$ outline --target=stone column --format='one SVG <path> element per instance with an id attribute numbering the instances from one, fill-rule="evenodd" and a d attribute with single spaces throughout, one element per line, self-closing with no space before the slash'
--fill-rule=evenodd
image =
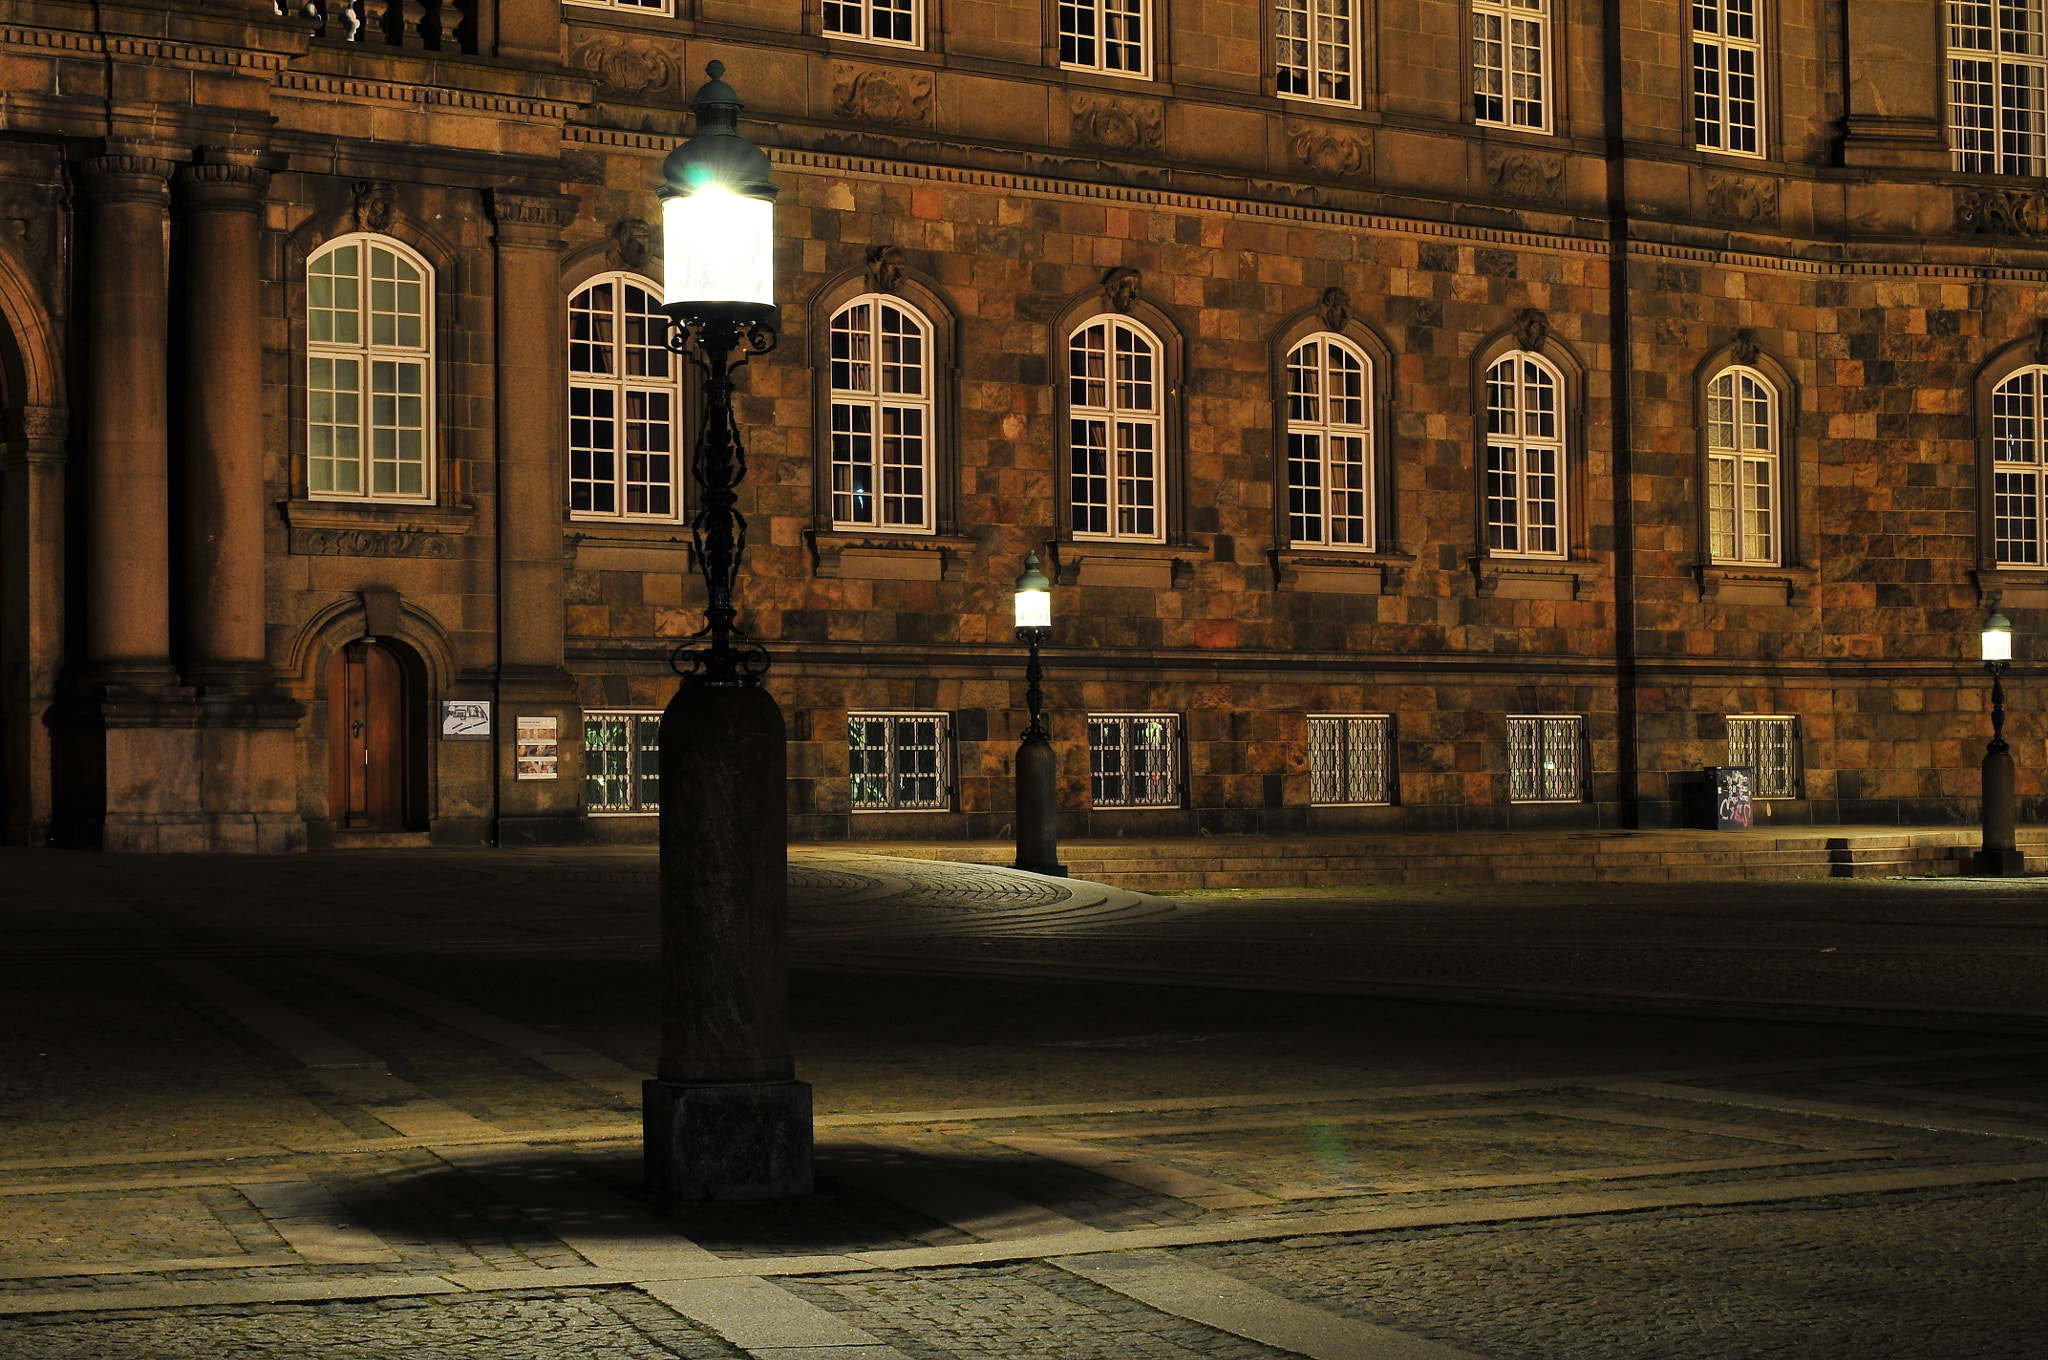
<path id="1" fill-rule="evenodd" d="M 0 532 L 8 557 L 0 565 L 0 663 L 0 712 L 7 727 L 0 744 L 8 765 L 0 780 L 20 794 L 8 803 L 0 842 L 21 845 L 42 844 L 50 833 L 53 811 L 51 735 L 44 721 L 54 698 L 56 675 L 64 653 L 64 467 L 66 412 L 58 406 L 30 406 L 20 410 L 17 427 L 0 450 L 0 475 L 6 520 Z"/>
<path id="2" fill-rule="evenodd" d="M 498 838 L 501 844 L 558 840 L 575 834 L 582 804 L 581 712 L 573 682 L 565 669 L 563 527 L 566 492 L 566 305 L 560 278 L 562 228 L 574 213 L 574 200 L 555 195 L 494 191 L 490 196 L 495 245 L 496 523 L 499 590 L 498 744 L 500 788 Z M 512 741 L 521 716 L 556 718 L 559 744 L 558 777 L 552 780 L 517 780 Z"/>

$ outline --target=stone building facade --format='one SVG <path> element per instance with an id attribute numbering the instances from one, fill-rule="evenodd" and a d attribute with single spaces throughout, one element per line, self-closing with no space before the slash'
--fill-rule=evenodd
<path id="1" fill-rule="evenodd" d="M 460 0 L 456 3 L 0 0 L 0 720 L 6 837 L 148 850 L 644 838 L 658 791 L 638 767 L 703 601 L 687 541 L 690 387 L 646 325 L 662 275 L 654 189 L 707 61 L 723 60 L 776 171 L 781 345 L 748 365 L 740 410 L 751 457 L 742 624 L 767 647 L 791 732 L 791 833 L 810 838 L 1003 835 L 1025 696 L 1008 597 L 1028 549 L 1057 579 L 1048 697 L 1069 836 L 1671 824 L 1689 816 L 1704 766 L 1752 765 L 1775 821 L 1952 821 L 1973 817 L 1987 701 L 1974 639 L 1992 604 L 2014 619 L 2022 668 L 2048 610 L 2040 462 L 2048 387 L 2048 111 L 2006 107 L 1999 34 L 1925 0 L 1333 0 L 1313 13 L 1291 0 Z M 2041 736 L 2027 683 L 2013 693 L 2023 816 L 2040 811 Z"/>

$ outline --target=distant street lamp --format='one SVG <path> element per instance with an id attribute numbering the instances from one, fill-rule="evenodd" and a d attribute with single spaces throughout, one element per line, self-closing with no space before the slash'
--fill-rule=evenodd
<path id="1" fill-rule="evenodd" d="M 2003 737 L 2004 697 L 2001 678 L 2012 657 L 2012 624 L 1995 609 L 1982 628 L 1981 656 L 1992 678 L 1992 736 L 1982 766 L 1982 846 L 1975 856 L 1975 872 L 1989 876 L 2017 876 L 2024 873 L 2024 859 L 2016 843 L 2016 767 L 2008 744 Z"/>
<path id="2" fill-rule="evenodd" d="M 1017 756 L 1016 869 L 1042 874 L 1066 877 L 1067 869 L 1057 861 L 1057 762 L 1042 711 L 1040 645 L 1051 633 L 1051 584 L 1034 552 L 1027 552 L 1024 571 L 1015 582 L 1014 608 L 1017 636 L 1029 644 L 1026 697 L 1030 716 Z"/>
<path id="3" fill-rule="evenodd" d="M 707 580 L 706 646 L 679 648 L 672 663 L 684 679 L 661 719 L 659 746 L 663 1040 L 657 1078 L 644 1083 L 645 1172 L 649 1188 L 664 1199 L 762 1199 L 808 1195 L 812 1189 L 811 1090 L 796 1080 L 788 1036 L 785 728 L 779 708 L 762 684 L 768 657 L 757 643 L 734 644 L 736 579 L 746 536 L 735 493 L 747 470 L 733 408 L 733 369 L 774 347 L 780 319 L 773 292 L 773 201 L 769 158 L 737 130 L 740 101 L 714 60 L 693 102 L 695 135 L 666 158 L 661 189 L 666 281 L 662 309 L 673 323 L 666 344 L 703 373 L 703 411 L 691 469 L 700 494 L 693 530 L 693 565 Z"/>

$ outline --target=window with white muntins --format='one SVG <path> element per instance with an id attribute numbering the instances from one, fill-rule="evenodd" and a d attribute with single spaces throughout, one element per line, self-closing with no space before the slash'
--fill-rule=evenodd
<path id="1" fill-rule="evenodd" d="M 659 712 L 593 712 L 586 714 L 584 732 L 585 810 L 592 815 L 655 814 L 659 809 Z"/>
<path id="2" fill-rule="evenodd" d="M 1486 378 L 1487 418 L 1485 486 L 1488 549 L 1495 556 L 1558 558 L 1565 556 L 1565 432 L 1560 408 L 1563 380 L 1547 361 L 1528 351 L 1513 351 L 1492 365 Z"/>
<path id="3" fill-rule="evenodd" d="M 1151 72 L 1148 0 L 1060 0 L 1058 12 L 1058 39 L 1062 67 L 1149 78 Z"/>
<path id="4" fill-rule="evenodd" d="M 1762 85 L 1764 62 L 1759 13 L 1761 0 L 1693 0 L 1692 44 L 1694 142 L 1699 148 L 1755 156 L 1762 154 Z"/>
<path id="5" fill-rule="evenodd" d="M 923 7 L 922 0 L 823 0 L 823 28 L 827 35 L 895 46 L 923 47 Z"/>
<path id="6" fill-rule="evenodd" d="M 1707 385 L 1708 478 L 1707 489 L 1709 556 L 1714 563 L 1774 565 L 1780 561 L 1780 467 L 1776 436 L 1777 393 L 1764 375 L 1747 368 L 1730 368 L 1720 373 Z"/>
<path id="7" fill-rule="evenodd" d="M 1353 17 L 1354 0 L 1274 0 L 1274 31 L 1277 93 L 1280 97 L 1351 106 L 1358 103 L 1356 32 Z"/>
<path id="8" fill-rule="evenodd" d="M 943 810 L 951 807 L 950 715 L 943 713 L 869 713 L 848 714 L 848 765 L 851 807 L 856 811 Z"/>
<path id="9" fill-rule="evenodd" d="M 1992 393 L 1992 517 L 1994 558 L 1999 565 L 2038 566 L 2044 562 L 2043 487 L 2043 451 L 2048 442 L 2043 426 L 2048 412 L 2048 367 L 2036 365 L 2019 370 L 1999 382 Z"/>
<path id="10" fill-rule="evenodd" d="M 596 8 L 612 9 L 631 14 L 645 14 L 666 15 L 674 13 L 672 0 L 564 0 L 565 3 Z"/>
<path id="11" fill-rule="evenodd" d="M 1549 0 L 1471 0 L 1471 36 L 1475 122 L 1484 125 L 1543 132 L 1551 131 L 1549 79 Z"/>
<path id="12" fill-rule="evenodd" d="M 1069 338 L 1069 492 L 1072 534 L 1077 538 L 1165 541 L 1165 523 L 1161 510 L 1163 431 L 1159 341 L 1147 330 L 1128 319 L 1099 317 L 1082 324 Z"/>
<path id="13" fill-rule="evenodd" d="M 1584 799 L 1584 738 L 1582 716 L 1543 715 L 1517 715 L 1506 718 L 1509 759 L 1509 801 L 1514 802 L 1576 802 Z"/>
<path id="14" fill-rule="evenodd" d="M 919 312 L 894 298 L 870 293 L 838 310 L 830 326 L 831 511 L 835 527 L 930 532 L 933 527 L 931 480 L 931 325 Z"/>
<path id="15" fill-rule="evenodd" d="M 424 500 L 432 498 L 432 270 L 421 258 L 391 238 L 362 234 L 340 238 L 311 259 L 307 266 L 307 489 L 314 498 Z"/>
<path id="16" fill-rule="evenodd" d="M 1728 764 L 1753 767 L 1756 773 L 1754 798 L 1762 799 L 1789 799 L 1798 797 L 1801 768 L 1797 738 L 1796 719 L 1791 717 L 1729 716 L 1727 720 Z"/>
<path id="17" fill-rule="evenodd" d="M 1315 545 L 1361 550 L 1374 548 L 1372 393 L 1371 361 L 1354 346 L 1332 333 L 1312 335 L 1290 352 L 1287 362 L 1288 388 L 1286 422 L 1289 539 L 1294 546 Z"/>
<path id="18" fill-rule="evenodd" d="M 659 311 L 661 287 L 643 278 L 619 273 L 598 279 L 575 294 L 569 302 L 569 506 L 573 518 L 673 520 L 680 516 L 678 390 L 679 362 L 666 346 L 667 317 Z"/>
<path id="19" fill-rule="evenodd" d="M 1089 732 L 1092 805 L 1097 808 L 1177 806 L 1181 803 L 1179 751 L 1180 717 L 1172 714 L 1090 714 L 1087 719 Z"/>
<path id="20" fill-rule="evenodd" d="M 1391 802 L 1392 780 L 1391 716 L 1387 715 L 1312 715 L 1307 718 L 1307 729 L 1311 803 L 1325 805 L 1385 804 Z"/>
<path id="21" fill-rule="evenodd" d="M 2044 21 L 2044 0 L 1947 0 L 1947 60 L 1950 143 L 1954 170 L 2024 176 L 2048 174 L 2048 23 Z"/>

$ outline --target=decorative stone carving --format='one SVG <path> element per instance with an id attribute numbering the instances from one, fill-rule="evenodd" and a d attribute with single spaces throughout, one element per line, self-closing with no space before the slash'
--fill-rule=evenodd
<path id="1" fill-rule="evenodd" d="M 933 116 L 933 80 L 929 74 L 878 68 L 867 68 L 841 63 L 834 66 L 833 104 L 840 114 L 857 121 L 907 127 L 931 127 Z"/>
<path id="2" fill-rule="evenodd" d="M 1746 366 L 1754 366 L 1760 353 L 1753 331 L 1744 327 L 1736 332 L 1731 349 L 1731 357 L 1739 364 Z"/>
<path id="3" fill-rule="evenodd" d="M 492 221 L 501 226 L 539 227 L 558 231 L 574 218 L 574 200 L 548 194 L 527 194 L 493 189 L 487 194 Z"/>
<path id="4" fill-rule="evenodd" d="M 597 75 L 604 91 L 629 96 L 641 96 L 674 89 L 677 83 L 677 68 L 673 62 L 644 39 L 609 33 L 588 38 L 577 44 L 571 54 L 570 65 Z"/>
<path id="5" fill-rule="evenodd" d="M 1548 338 L 1549 328 L 1547 314 L 1539 309 L 1529 308 L 1521 311 L 1513 324 L 1512 330 L 1518 345 L 1524 351 L 1539 352 Z"/>
<path id="6" fill-rule="evenodd" d="M 1707 212 L 1717 219 L 1744 225 L 1775 225 L 1779 219 L 1779 184 L 1776 180 L 1714 172 L 1708 172 L 1706 179 Z"/>
<path id="7" fill-rule="evenodd" d="M 2037 319 L 2034 348 L 2034 358 L 2037 363 L 2048 363 L 2048 317 Z"/>
<path id="8" fill-rule="evenodd" d="M 901 250 L 892 245 L 874 245 L 867 250 L 865 264 L 865 275 L 869 291 L 893 295 L 899 290 L 903 277 Z"/>
<path id="9" fill-rule="evenodd" d="M 64 408 L 56 406 L 25 406 L 18 409 L 18 421 L 21 438 L 31 442 L 53 442 L 62 440 L 68 431 L 68 413 Z"/>
<path id="10" fill-rule="evenodd" d="M 439 559 L 450 557 L 453 542 L 447 535 L 410 531 L 319 528 L 294 526 L 290 532 L 290 551 L 295 554 L 370 557 Z"/>
<path id="11" fill-rule="evenodd" d="M 1070 98 L 1070 113 L 1075 137 L 1084 144 L 1113 153 L 1160 150 L 1163 139 L 1163 109 L 1155 102 L 1121 99 L 1103 95 L 1075 93 Z"/>
<path id="12" fill-rule="evenodd" d="M 653 234 L 648 222 L 637 218 L 626 218 L 614 223 L 609 233 L 608 258 L 614 268 L 635 272 L 644 271 L 652 255 L 653 247 Z"/>
<path id="13" fill-rule="evenodd" d="M 353 186 L 354 203 L 353 214 L 356 231 L 380 233 L 389 231 L 395 212 L 395 195 L 391 185 L 385 181 L 357 181 Z"/>
<path id="14" fill-rule="evenodd" d="M 2018 189 L 1966 189 L 1958 192 L 1956 200 L 1956 230 L 1963 234 L 2035 236 L 2048 235 L 2048 201 L 2037 191 Z"/>
<path id="15" fill-rule="evenodd" d="M 1141 276 L 1138 270 L 1126 267 L 1118 267 L 1108 271 L 1103 278 L 1103 290 L 1107 305 L 1118 314 L 1129 314 L 1136 302 L 1141 286 Z"/>
<path id="16" fill-rule="evenodd" d="M 1566 164 L 1563 156 L 1529 151 L 1489 149 L 1486 158 L 1486 174 L 1491 187 L 1499 196 L 1545 202 L 1559 202 L 1564 198 Z"/>
<path id="17" fill-rule="evenodd" d="M 1291 140 L 1290 147 L 1293 158 L 1322 178 L 1335 178 L 1358 175 L 1370 168 L 1370 147 L 1357 133 L 1314 126 L 1300 129 Z"/>
<path id="18" fill-rule="evenodd" d="M 1337 286 L 1331 286 L 1324 290 L 1319 303 L 1319 315 L 1326 329 L 1332 332 L 1341 332 L 1350 319 L 1349 296 L 1346 290 Z"/>

